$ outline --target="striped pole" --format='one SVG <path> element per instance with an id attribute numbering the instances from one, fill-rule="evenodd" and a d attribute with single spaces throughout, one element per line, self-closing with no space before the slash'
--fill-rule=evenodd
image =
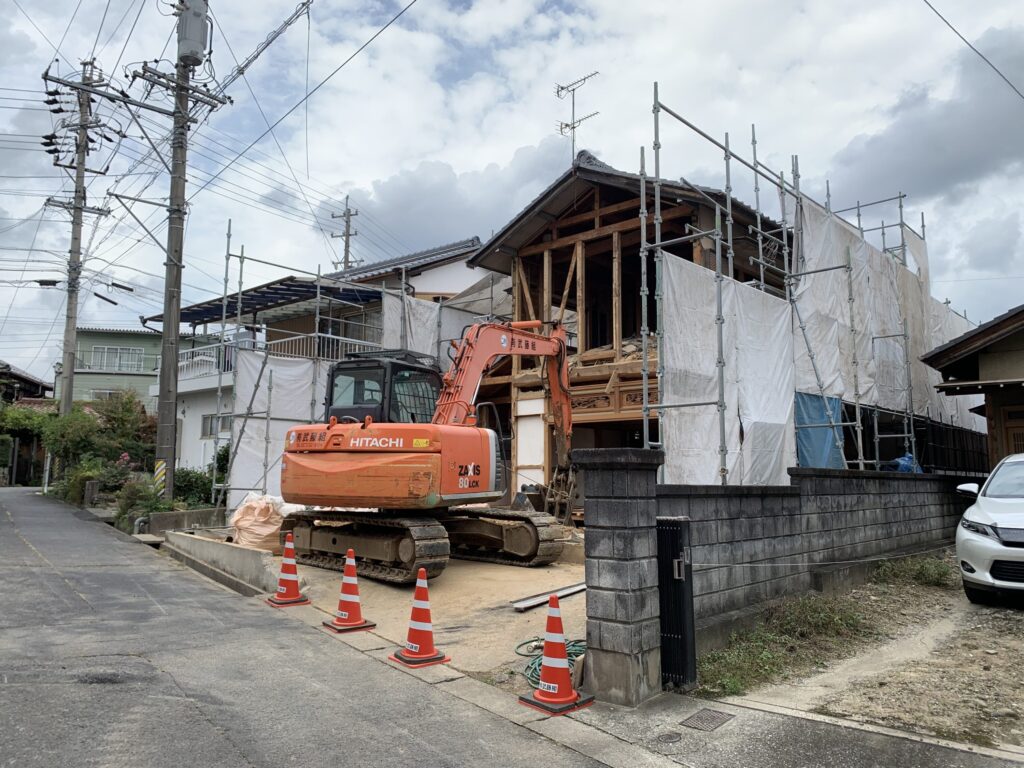
<path id="1" fill-rule="evenodd" d="M 281 607 L 310 604 L 309 599 L 300 592 L 295 557 L 293 534 L 289 531 L 286 535 L 277 592 L 265 601 L 275 607 Z"/>
<path id="2" fill-rule="evenodd" d="M 162 459 L 157 459 L 155 462 L 154 477 L 154 483 L 156 487 L 158 495 L 162 496 L 165 494 L 166 486 L 166 462 Z"/>

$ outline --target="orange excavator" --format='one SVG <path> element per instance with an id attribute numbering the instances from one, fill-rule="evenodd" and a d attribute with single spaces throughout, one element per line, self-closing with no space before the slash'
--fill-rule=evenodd
<path id="1" fill-rule="evenodd" d="M 432 578 L 443 570 L 450 556 L 528 566 L 552 563 L 562 550 L 562 531 L 549 513 L 532 507 L 520 493 L 512 505 L 485 506 L 508 496 L 509 483 L 498 414 L 492 403 L 475 403 L 482 378 L 498 358 L 514 355 L 544 358 L 545 382 L 554 429 L 556 456 L 555 477 L 571 477 L 568 455 L 572 429 L 565 328 L 556 324 L 549 335 L 538 334 L 539 320 L 506 324 L 484 323 L 469 326 L 443 379 L 431 368 L 399 355 L 350 358 L 334 366 L 328 386 L 326 423 L 295 427 L 289 430 L 281 468 L 281 491 L 286 502 L 311 505 L 305 512 L 287 517 L 283 531 L 292 530 L 298 562 L 341 570 L 348 547 L 360 554 L 359 573 L 375 579 L 399 583 L 413 582 L 422 566 Z M 488 415 L 493 428 L 478 425 Z"/>

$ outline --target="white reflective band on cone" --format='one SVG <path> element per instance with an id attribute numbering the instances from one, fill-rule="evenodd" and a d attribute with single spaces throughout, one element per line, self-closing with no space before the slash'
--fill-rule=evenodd
<path id="1" fill-rule="evenodd" d="M 416 584 L 417 587 L 427 588 L 429 583 L 425 580 L 421 579 L 417 579 Z"/>
<path id="2" fill-rule="evenodd" d="M 548 616 L 553 617 L 561 617 L 560 608 L 549 607 Z"/>
<path id="3" fill-rule="evenodd" d="M 291 581 L 298 581 L 298 576 L 295 574 L 290 574 L 282 573 L 279 577 L 280 580 Z"/>
<path id="4" fill-rule="evenodd" d="M 296 563 L 294 557 L 283 557 L 282 559 L 282 563 L 284 564 L 295 565 Z"/>
<path id="5" fill-rule="evenodd" d="M 350 584 L 357 584 L 357 579 L 358 578 L 354 577 L 343 576 L 343 583 Z"/>
<path id="6" fill-rule="evenodd" d="M 569 668 L 569 664 L 568 659 L 551 658 L 544 655 L 542 663 L 542 666 L 546 666 L 558 668 Z"/>
<path id="7" fill-rule="evenodd" d="M 346 558 L 346 565 L 350 565 L 354 567 L 355 566 L 355 562 L 354 558 Z"/>
<path id="8" fill-rule="evenodd" d="M 356 595 L 350 595 L 343 593 L 339 596 L 339 600 L 347 602 L 360 603 L 360 596 Z"/>
<path id="9" fill-rule="evenodd" d="M 432 631 L 432 623 L 427 623 L 412 621 L 410 621 L 409 626 L 410 628 L 419 630 L 428 631 Z"/>
<path id="10" fill-rule="evenodd" d="M 417 608 L 430 610 L 430 605 L 429 601 L 413 600 L 413 607 Z"/>

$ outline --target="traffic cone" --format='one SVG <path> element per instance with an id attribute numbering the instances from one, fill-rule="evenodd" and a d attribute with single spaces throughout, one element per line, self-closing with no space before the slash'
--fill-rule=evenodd
<path id="1" fill-rule="evenodd" d="M 434 647 L 426 571 L 423 567 L 418 572 L 406 646 L 387 658 L 408 667 L 420 667 L 449 662 L 452 659 Z"/>
<path id="2" fill-rule="evenodd" d="M 346 558 L 337 611 L 333 619 L 322 621 L 323 625 L 334 632 L 339 633 L 373 629 L 377 624 L 362 619 L 360 600 L 356 572 L 355 558 L 353 549 L 348 549 Z"/>
<path id="3" fill-rule="evenodd" d="M 590 705 L 594 700 L 594 696 L 584 696 L 572 688 L 571 676 L 557 595 L 552 594 L 549 598 L 549 605 L 539 686 L 529 694 L 520 696 L 519 702 L 551 715 L 563 715 Z"/>
<path id="4" fill-rule="evenodd" d="M 298 578 L 295 557 L 293 535 L 290 531 L 286 534 L 277 594 L 267 598 L 266 602 L 274 607 L 282 607 L 311 604 L 309 600 L 299 591 Z"/>

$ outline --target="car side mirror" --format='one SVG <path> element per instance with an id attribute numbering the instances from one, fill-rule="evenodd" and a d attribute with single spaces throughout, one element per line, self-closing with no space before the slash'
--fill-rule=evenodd
<path id="1" fill-rule="evenodd" d="M 977 483 L 966 483 L 957 486 L 956 490 L 959 495 L 975 498 L 979 495 L 980 488 Z"/>

